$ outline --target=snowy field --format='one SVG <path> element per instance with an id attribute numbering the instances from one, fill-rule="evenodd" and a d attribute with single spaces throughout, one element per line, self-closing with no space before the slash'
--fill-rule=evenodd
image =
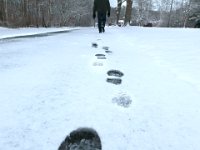
<path id="1" fill-rule="evenodd" d="M 129 27 L 124 28 L 114 27 L 107 27 L 105 34 L 98 34 L 97 29 L 91 28 L 81 28 L 78 30 L 63 34 L 37 38 L 5 40 L 0 40 L 0 150 L 56 150 L 64 139 L 71 131 L 81 127 L 92 127 L 100 134 L 103 150 L 200 150 L 200 144 L 200 43 L 200 30 L 196 29 L 177 29 L 155 28 Z M 39 33 L 41 29 L 10 29 L 0 28 L 0 39 L 18 34 L 23 35 L 29 33 Z M 112 69 L 120 70 L 125 76 L 114 78 L 120 78 L 122 82 L 117 85 L 107 82 L 113 76 L 108 76 L 107 72 Z M 96 54 L 103 54 L 106 56 L 102 59 L 98 59 Z M 92 43 L 98 43 L 98 48 L 92 47 Z"/>

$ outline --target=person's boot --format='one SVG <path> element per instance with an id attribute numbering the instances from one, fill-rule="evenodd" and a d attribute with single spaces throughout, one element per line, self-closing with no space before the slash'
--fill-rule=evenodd
<path id="1" fill-rule="evenodd" d="M 99 33 L 102 33 L 102 29 L 100 27 L 99 29 Z"/>
<path id="2" fill-rule="evenodd" d="M 105 32 L 105 28 L 103 26 L 102 28 L 102 32 Z"/>

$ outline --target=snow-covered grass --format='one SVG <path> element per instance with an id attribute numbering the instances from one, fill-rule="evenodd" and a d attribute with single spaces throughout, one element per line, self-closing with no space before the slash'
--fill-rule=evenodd
<path id="1" fill-rule="evenodd" d="M 200 30 L 194 29 L 177 29 L 130 27 L 125 28 L 111 27 L 106 27 L 106 34 L 98 34 L 97 29 L 91 28 L 82 28 L 79 30 L 64 34 L 47 37 L 28 39 L 20 39 L 8 41 L 0 41 L 0 149 L 7 150 L 56 150 L 67 134 L 73 130 L 80 127 L 90 127 L 95 129 L 99 134 L 101 138 L 102 144 L 104 150 L 189 150 L 200 150 L 200 127 L 200 47 L 199 43 L 200 39 Z M 125 74 L 121 78 L 123 84 L 117 85 L 106 82 L 107 78 L 112 78 L 107 75 L 107 71 L 112 69 L 119 70 Z M 0 28 L 0 33 L 4 33 L 4 37 L 11 35 L 10 29 L 4 29 Z M 96 54 L 105 54 L 107 59 L 97 59 Z M 108 46 L 111 53 L 105 53 L 104 46 Z M 23 29 L 16 30 L 20 35 L 24 34 Z M 97 48 L 92 47 L 92 43 L 98 43 Z M 123 106 L 128 102 L 128 107 Z"/>

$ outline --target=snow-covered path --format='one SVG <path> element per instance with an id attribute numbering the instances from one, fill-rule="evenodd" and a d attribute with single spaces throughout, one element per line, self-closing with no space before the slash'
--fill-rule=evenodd
<path id="1" fill-rule="evenodd" d="M 84 28 L 80 30 L 69 33 L 48 37 L 29 39 L 20 39 L 12 41 L 0 43 L 0 149 L 9 150 L 55 150 L 69 132 L 79 127 L 93 127 L 99 134 L 102 141 L 103 149 L 107 150 L 111 149 L 116 150 L 181 150 L 199 150 L 200 127 L 200 54 L 199 37 L 200 31 L 192 29 L 166 29 L 130 27 L 126 28 L 114 28 L 106 28 L 106 34 L 98 34 L 96 29 L 90 28 Z M 122 84 L 116 85 L 106 82 L 108 77 L 107 72 L 112 69 L 123 71 Z M 113 98 L 122 96 L 131 98 L 132 102 L 129 107 L 123 107 L 112 102 Z M 97 59 L 95 54 L 105 54 L 107 59 Z M 111 53 L 106 53 L 102 46 L 108 46 Z M 94 42 L 98 44 L 98 48 L 94 48 L 90 45 Z"/>
<path id="2" fill-rule="evenodd" d="M 62 33 L 74 30 L 76 30 L 79 28 L 70 28 L 66 27 L 54 28 L 21 28 L 13 29 L 11 28 L 7 29 L 9 28 L 4 28 L 0 27 L 0 41 L 5 40 L 9 40 L 26 37 L 29 38 L 36 36 L 37 37 L 41 37 L 46 35 L 44 34 L 48 34 L 52 35 L 56 33 Z"/>

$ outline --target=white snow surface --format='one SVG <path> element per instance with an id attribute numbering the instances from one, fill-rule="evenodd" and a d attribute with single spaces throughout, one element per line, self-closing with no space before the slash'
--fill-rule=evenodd
<path id="1" fill-rule="evenodd" d="M 200 30 L 196 29 L 178 29 L 156 28 L 130 27 L 121 28 L 117 27 L 107 27 L 105 34 L 99 34 L 96 28 L 85 28 L 67 33 L 44 37 L 0 41 L 0 150 L 56 150 L 67 135 L 72 131 L 80 127 L 89 127 L 94 129 L 98 132 L 102 142 L 102 150 L 200 150 L 200 144 L 200 43 Z M 122 84 L 116 85 L 105 81 L 108 77 L 107 72 L 112 69 L 123 71 Z M 14 32 L 21 35 L 32 32 L 32 29 L 11 29 L 0 28 L 0 37 L 14 36 Z M 120 97 L 127 97 L 133 101 L 128 107 L 124 107 L 113 102 L 113 98 L 115 99 Z M 97 59 L 95 54 L 105 54 L 107 59 Z M 111 53 L 106 53 L 102 46 L 108 46 Z M 92 47 L 93 42 L 98 44 L 97 48 Z M 34 28 L 34 32 L 39 32 L 40 28 L 36 31 Z"/>
<path id="2" fill-rule="evenodd" d="M 61 31 L 66 31 L 74 29 L 74 28 L 65 27 L 57 28 L 16 28 L 18 29 L 10 28 L 9 29 L 7 28 L 0 27 L 0 39 L 6 38 L 19 36 L 30 35 L 34 35 L 42 33 L 52 32 Z"/>

